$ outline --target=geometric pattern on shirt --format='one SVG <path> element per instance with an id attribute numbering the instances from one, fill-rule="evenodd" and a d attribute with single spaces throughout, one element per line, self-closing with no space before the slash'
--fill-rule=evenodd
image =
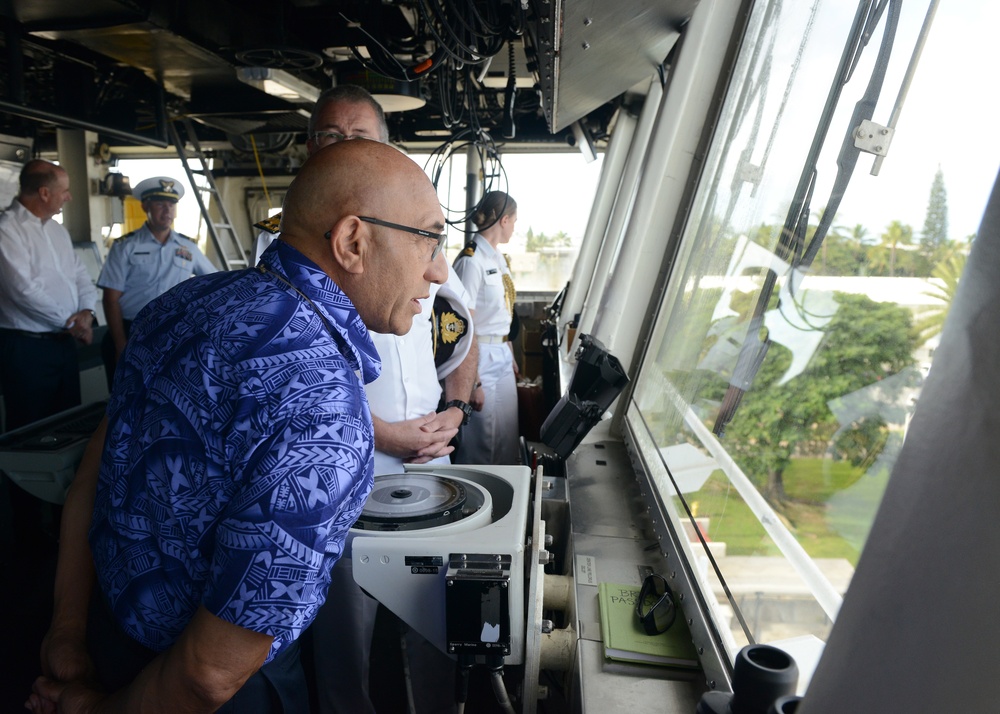
<path id="1" fill-rule="evenodd" d="M 136 640 L 158 652 L 170 646 L 200 605 L 227 621 L 274 637 L 269 659 L 301 634 L 325 599 L 331 566 L 341 554 L 348 529 L 358 517 L 371 487 L 373 442 L 370 412 L 357 374 L 369 379 L 379 371 L 377 353 L 350 302 L 330 279 L 294 250 L 277 241 L 262 259 L 307 294 L 333 328 L 334 340 L 313 308 L 278 282 L 250 269 L 191 279 L 151 303 L 136 319 L 108 408 L 110 422 L 95 505 L 91 543 L 100 584 L 122 627 Z"/>

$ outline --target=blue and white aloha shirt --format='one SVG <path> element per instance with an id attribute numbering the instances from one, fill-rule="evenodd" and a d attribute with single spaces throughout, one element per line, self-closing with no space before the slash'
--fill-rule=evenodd
<path id="1" fill-rule="evenodd" d="M 275 637 L 268 660 L 303 632 L 325 599 L 332 566 L 341 555 L 348 530 L 360 514 L 372 485 L 374 436 L 370 413 L 362 384 L 378 377 L 381 363 L 365 327 L 349 299 L 313 262 L 279 240 L 261 258 L 271 274 L 254 268 L 189 279 L 149 304 L 137 317 L 108 406 L 109 427 L 102 460 L 90 540 L 100 586 L 123 630 L 143 645 L 160 652 L 173 643 L 200 605 L 227 622 Z M 311 303 L 276 277 L 277 273 L 296 287 Z"/>

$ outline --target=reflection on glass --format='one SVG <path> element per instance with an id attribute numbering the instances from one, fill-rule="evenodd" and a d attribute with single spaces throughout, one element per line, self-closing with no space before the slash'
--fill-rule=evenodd
<path id="1" fill-rule="evenodd" d="M 824 0 L 813 3 L 758 3 L 734 76 L 651 342 L 652 347 L 638 379 L 629 416 L 640 449 L 646 453 L 664 503 L 687 535 L 690 558 L 732 655 L 748 641 L 768 642 L 806 635 L 825 640 L 863 548 L 900 447 L 968 251 L 968 241 L 951 239 L 942 223 L 944 191 L 939 174 L 917 200 L 929 207 L 922 232 L 898 219 L 883 225 L 841 224 L 836 218 L 810 266 L 802 266 L 782 245 L 782 228 L 852 21 L 855 8 Z M 853 106 L 864 90 L 875 52 L 865 52 L 855 72 L 858 86 L 847 85 L 815 170 L 812 207 L 802 241 L 808 245 L 828 196 Z M 900 19 L 899 50 L 890 62 L 887 88 L 907 64 L 923 7 Z M 894 90 L 878 104 L 891 108 Z M 891 178 L 875 187 L 891 189 Z"/>

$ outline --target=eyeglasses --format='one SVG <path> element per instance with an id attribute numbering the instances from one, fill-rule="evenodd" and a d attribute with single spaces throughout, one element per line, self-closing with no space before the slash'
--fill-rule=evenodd
<path id="1" fill-rule="evenodd" d="M 647 635 L 656 635 L 667 631 L 673 624 L 676 618 L 676 610 L 673 600 L 673 592 L 662 576 L 655 573 L 645 576 L 635 608 L 635 613 Z M 647 606 L 647 601 L 651 601 L 651 605 Z"/>
<path id="2" fill-rule="evenodd" d="M 447 240 L 447 233 L 440 234 L 425 230 L 380 220 L 372 217 L 358 216 L 360 220 L 366 222 L 385 227 L 404 231 L 437 241 L 431 255 L 431 261 L 434 261 L 444 248 Z"/>
<path id="3" fill-rule="evenodd" d="M 314 140 L 318 143 L 322 143 L 327 140 L 330 143 L 336 143 L 341 141 L 359 139 L 367 139 L 371 138 L 363 135 L 346 135 L 339 132 L 331 131 L 317 131 L 312 135 Z"/>

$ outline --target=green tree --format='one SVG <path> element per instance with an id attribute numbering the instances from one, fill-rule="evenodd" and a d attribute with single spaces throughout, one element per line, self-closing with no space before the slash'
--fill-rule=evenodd
<path id="1" fill-rule="evenodd" d="M 545 235 L 542 233 L 537 234 L 533 232 L 532 228 L 529 226 L 526 236 L 526 250 L 529 252 L 537 252 L 540 246 L 546 239 Z"/>
<path id="2" fill-rule="evenodd" d="M 852 228 L 836 225 L 831 226 L 820 247 L 818 254 L 810 267 L 810 272 L 815 275 L 849 276 L 863 274 L 861 267 L 866 263 L 865 250 L 862 239 L 866 231 L 860 224 Z M 752 241 L 771 250 L 774 249 L 782 229 L 779 225 L 760 224 L 749 236 Z M 822 214 L 822 209 L 813 213 L 815 223 L 808 224 L 804 244 L 808 245 L 814 238 L 818 222 Z"/>
<path id="3" fill-rule="evenodd" d="M 868 236 L 869 232 L 868 229 L 859 223 L 853 226 L 850 231 L 850 237 L 860 245 L 866 245 L 870 242 Z"/>
<path id="4" fill-rule="evenodd" d="M 543 247 L 569 247 L 572 243 L 571 237 L 564 231 L 559 230 L 554 236 L 553 235 Z"/>
<path id="5" fill-rule="evenodd" d="M 921 246 L 931 253 L 937 253 L 949 243 L 948 230 L 948 219 L 947 196 L 942 169 L 938 167 L 931 187 L 923 229 L 921 233 Z"/>
<path id="6" fill-rule="evenodd" d="M 870 253 L 871 257 L 868 265 L 882 274 L 886 274 L 890 277 L 896 276 L 897 249 L 901 245 L 912 245 L 913 231 L 912 227 L 897 220 L 893 220 L 882 235 L 880 244 L 874 247 Z"/>
<path id="7" fill-rule="evenodd" d="M 778 506 L 788 499 L 784 473 L 794 455 L 815 456 L 825 453 L 839 426 L 829 407 L 830 401 L 884 380 L 911 364 L 915 340 L 910 310 L 893 304 L 874 302 L 865 296 L 838 293 L 834 296 L 840 308 L 826 328 L 824 339 L 804 372 L 782 385 L 776 384 L 790 362 L 791 353 L 781 345 L 772 345 L 762 366 L 726 431 L 724 439 L 727 450 L 772 503 Z M 871 444 L 873 434 L 865 434 L 862 443 Z M 840 448 L 844 449 L 847 440 L 840 436 Z M 849 459 L 856 462 L 860 458 L 852 454 Z"/>
<path id="8" fill-rule="evenodd" d="M 959 282 L 967 260 L 967 254 L 955 251 L 934 267 L 931 276 L 941 281 L 941 285 L 936 285 L 924 294 L 940 299 L 941 303 L 927 310 L 921 314 L 915 325 L 919 343 L 922 344 L 940 334 L 956 293 Z"/>
<path id="9" fill-rule="evenodd" d="M 828 246 L 825 257 L 826 265 L 823 274 L 838 276 L 856 276 L 865 274 L 864 269 L 867 263 L 866 252 L 867 247 L 865 239 L 868 232 L 860 223 L 848 229 L 841 229 L 830 234 L 827 238 Z"/>
<path id="10" fill-rule="evenodd" d="M 527 233 L 526 250 L 529 252 L 539 252 L 544 249 L 549 248 L 567 247 L 572 244 L 572 240 L 569 235 L 562 231 L 557 232 L 554 236 L 548 236 L 543 233 L 536 233 L 529 227 Z"/>

